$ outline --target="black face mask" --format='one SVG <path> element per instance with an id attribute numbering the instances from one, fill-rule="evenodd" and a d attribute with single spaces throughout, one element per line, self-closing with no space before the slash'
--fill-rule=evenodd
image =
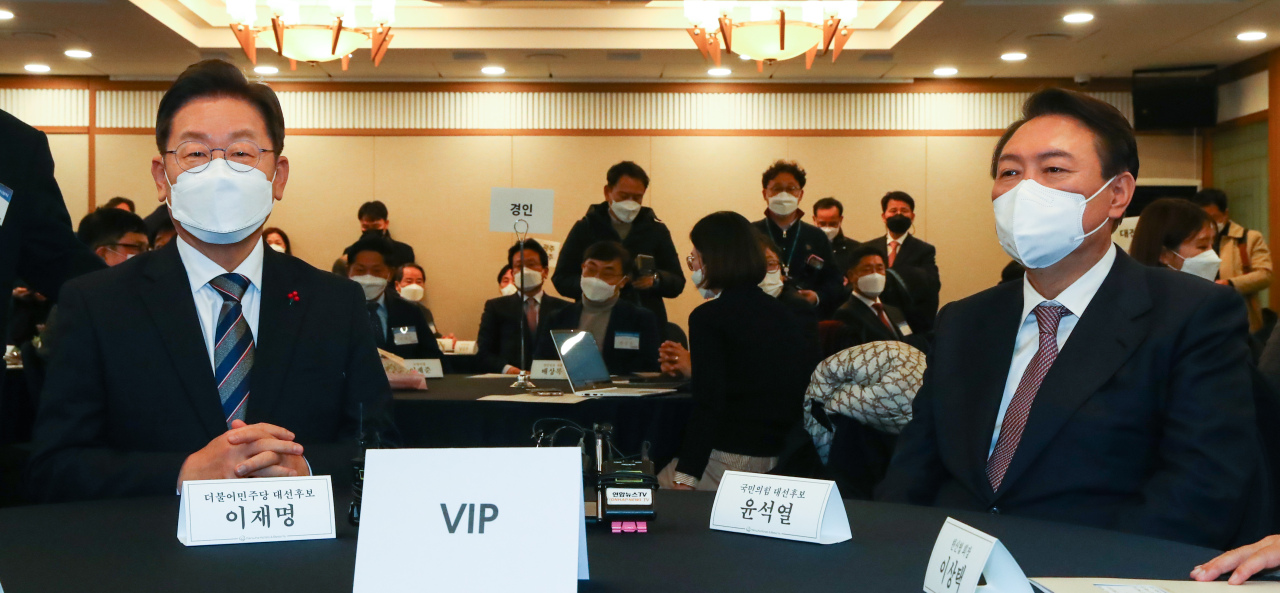
<path id="1" fill-rule="evenodd" d="M 362 232 L 361 239 L 378 239 L 385 238 L 388 234 L 388 230 L 378 229 L 370 229 Z"/>
<path id="2" fill-rule="evenodd" d="M 908 231 L 912 225 L 911 219 L 904 215 L 899 214 L 889 217 L 886 221 L 886 226 L 891 233 L 899 235 Z"/>

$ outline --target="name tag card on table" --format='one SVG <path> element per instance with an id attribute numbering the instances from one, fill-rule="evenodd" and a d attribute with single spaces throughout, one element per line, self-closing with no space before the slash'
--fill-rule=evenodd
<path id="1" fill-rule="evenodd" d="M 455 342 L 453 354 L 462 355 L 477 355 L 478 350 L 476 341 L 462 341 L 460 340 Z"/>
<path id="2" fill-rule="evenodd" d="M 532 364 L 531 377 L 537 379 L 563 380 L 567 380 L 563 364 L 557 360 L 534 360 Z"/>
<path id="3" fill-rule="evenodd" d="M 443 370 L 441 361 L 438 359 L 405 359 L 404 363 L 407 368 L 417 371 L 425 377 L 433 379 L 443 378 Z"/>
<path id="4" fill-rule="evenodd" d="M 928 593 L 1034 593 L 1029 581 L 1013 557 L 998 539 L 953 519 L 948 517 L 941 530 L 931 554 L 922 590 Z M 986 578 L 987 585 L 978 587 L 979 576 Z"/>
<path id="5" fill-rule="evenodd" d="M 360 532 L 357 550 L 353 593 L 385 593 L 431 591 L 468 592 L 516 591 L 568 593 L 577 591 L 577 580 L 588 578 L 580 450 L 570 447 L 534 448 L 428 449 L 371 450 L 366 453 Z"/>
<path id="6" fill-rule="evenodd" d="M 491 188 L 491 205 L 490 232 L 514 232 L 534 234 L 551 234 L 553 230 L 554 191 L 549 189 Z"/>
<path id="7" fill-rule="evenodd" d="M 823 544 L 832 544 L 851 540 L 851 530 L 842 499 L 834 482 L 830 481 L 732 471 L 725 471 L 717 491 L 710 522 L 711 529 Z"/>
<path id="8" fill-rule="evenodd" d="M 185 545 L 192 546 L 320 539 L 333 539 L 336 535 L 330 475 L 318 476 L 189 481 L 183 482 L 176 537 Z"/>

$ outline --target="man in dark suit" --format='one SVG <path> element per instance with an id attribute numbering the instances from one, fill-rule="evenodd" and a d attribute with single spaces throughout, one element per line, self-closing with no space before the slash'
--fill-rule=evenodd
<path id="1" fill-rule="evenodd" d="M 155 133 L 160 154 L 152 160 L 152 171 L 160 199 L 169 203 L 180 237 L 165 248 L 68 283 L 63 293 L 59 321 L 65 341 L 53 354 L 37 420 L 29 478 L 30 492 L 45 501 L 171 494 L 186 480 L 331 474 L 340 482 L 348 477 L 360 421 L 378 417 L 391 392 L 375 351 L 363 297 L 355 284 L 263 247 L 260 232 L 274 201 L 281 200 L 290 169 L 283 155 L 284 119 L 275 94 L 268 86 L 248 83 L 235 65 L 212 59 L 188 67 L 161 100 Z"/>
<path id="2" fill-rule="evenodd" d="M 834 312 L 833 319 L 844 324 L 834 341 L 837 345 L 837 351 L 874 341 L 902 341 L 912 333 L 900 310 L 881 301 L 880 296 L 884 289 L 886 278 L 885 255 L 872 245 L 863 245 L 852 251 L 849 256 L 856 262 L 846 271 L 847 281 L 853 292 L 850 298 Z"/>
<path id="3" fill-rule="evenodd" d="M 624 161 L 613 166 L 607 171 L 604 192 L 605 202 L 592 205 L 582 219 L 576 222 L 565 240 L 558 258 L 558 267 L 551 279 L 560 295 L 578 300 L 581 295 L 578 272 L 584 260 L 585 250 L 602 241 L 618 241 L 634 256 L 650 256 L 653 261 L 652 269 L 634 271 L 635 276 L 626 283 L 621 296 L 623 300 L 639 305 L 654 313 L 660 326 L 668 322 L 664 299 L 673 299 L 680 295 L 685 285 L 683 263 L 677 253 L 668 229 L 651 208 L 641 206 L 650 179 L 641 167 L 634 162 Z"/>
<path id="4" fill-rule="evenodd" d="M 554 314 L 540 326 L 534 360 L 559 360 L 550 331 L 576 329 L 592 332 L 607 368 L 612 375 L 627 375 L 639 372 L 659 372 L 658 351 L 661 340 L 657 317 L 648 310 L 620 299 L 623 289 L 634 271 L 630 254 L 619 242 L 603 241 L 590 246 L 585 252 L 579 281 L 582 299 Z"/>
<path id="5" fill-rule="evenodd" d="M 822 231 L 804 221 L 804 212 L 798 208 L 804 193 L 806 173 L 796 162 L 779 160 L 769 167 L 762 176 L 762 196 L 767 205 L 764 219 L 754 222 L 754 226 L 773 240 L 778 247 L 787 278 L 799 288 L 799 294 L 825 315 L 829 315 L 844 299 L 844 290 L 841 275 L 832 252 L 831 243 Z"/>
<path id="6" fill-rule="evenodd" d="M 995 148 L 993 202 L 1001 246 L 1029 269 L 1024 280 L 1000 285 L 951 304 L 941 314 L 923 385 L 878 497 L 883 500 L 1033 517 L 1132 532 L 1220 549 L 1249 535 L 1245 512 L 1266 493 L 1259 483 L 1261 463 L 1251 391 L 1246 315 L 1242 300 L 1229 289 L 1173 270 L 1143 267 L 1112 245 L 1109 232 L 1131 201 L 1139 165 L 1135 138 L 1127 119 L 1108 103 L 1071 91 L 1051 89 L 1034 94 Z"/>
<path id="7" fill-rule="evenodd" d="M 359 240 L 344 252 L 349 263 L 347 276 L 362 287 L 371 330 L 378 348 L 405 359 L 431 359 L 444 360 L 431 328 L 418 306 L 402 298 L 393 290 L 388 290 L 392 272 L 386 261 L 392 248 L 384 238 L 371 237 Z"/>
<path id="8" fill-rule="evenodd" d="M 536 241 L 530 240 L 522 244 L 518 243 L 509 248 L 508 259 L 511 265 L 515 285 L 521 290 L 514 294 L 486 301 L 477 337 L 477 350 L 481 366 L 488 372 L 514 374 L 530 369 L 539 328 L 543 322 L 572 303 L 546 294 L 543 290 L 549 261 L 546 251 Z M 522 329 L 524 339 L 522 356 Z"/>
<path id="9" fill-rule="evenodd" d="M 932 331 L 939 304 L 940 280 L 936 259 L 936 247 L 908 233 L 914 221 L 915 200 L 904 192 L 892 191 L 881 198 L 882 218 L 886 223 L 887 234 L 865 242 L 877 247 L 886 253 L 889 271 L 887 288 L 883 297 L 884 301 L 902 310 L 908 323 L 919 333 Z"/>
<path id="10" fill-rule="evenodd" d="M 842 229 L 844 208 L 842 203 L 833 197 L 825 197 L 814 203 L 812 219 L 815 226 L 824 232 L 830 240 L 832 251 L 837 269 L 841 271 L 849 269 L 853 264 L 851 256 L 860 243 L 844 235 Z"/>

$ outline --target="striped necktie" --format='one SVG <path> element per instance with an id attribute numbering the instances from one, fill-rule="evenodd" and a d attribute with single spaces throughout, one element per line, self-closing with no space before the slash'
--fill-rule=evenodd
<path id="1" fill-rule="evenodd" d="M 250 284 L 249 278 L 239 274 L 227 273 L 210 280 L 209 285 L 219 292 L 223 299 L 215 333 L 216 339 L 214 349 L 215 377 L 226 423 L 229 429 L 233 420 L 244 420 L 250 385 L 250 377 L 254 356 L 254 344 L 252 332 L 243 314 L 241 300 Z"/>

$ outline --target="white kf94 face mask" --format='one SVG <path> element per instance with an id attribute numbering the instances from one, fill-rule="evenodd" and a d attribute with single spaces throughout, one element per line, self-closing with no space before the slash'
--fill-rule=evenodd
<path id="1" fill-rule="evenodd" d="M 1174 251 L 1173 254 L 1184 261 L 1182 261 L 1181 271 L 1197 276 L 1209 281 L 1214 281 L 1220 270 L 1221 258 L 1211 249 L 1207 250 L 1190 258 L 1186 258 Z"/>
<path id="2" fill-rule="evenodd" d="M 1087 233 L 1082 226 L 1086 206 L 1117 178 L 1113 177 L 1088 199 L 1080 194 L 1046 187 L 1030 179 L 1025 179 L 993 201 L 997 235 L 1002 248 L 1008 255 L 1030 270 L 1044 268 L 1059 262 L 1083 243 L 1084 239 L 1111 223 L 1109 218 Z"/>
<path id="3" fill-rule="evenodd" d="M 231 244 L 239 242 L 260 228 L 271 212 L 273 205 L 273 180 L 267 178 L 264 172 L 256 168 L 243 172 L 234 171 L 224 159 L 215 159 L 200 173 L 182 172 L 170 186 L 171 190 L 168 204 L 174 219 L 199 240 L 211 244 Z"/>
<path id="4" fill-rule="evenodd" d="M 794 212 L 798 207 L 799 199 L 785 192 L 776 195 L 768 200 L 768 208 L 775 214 L 779 216 L 788 216 Z"/>

